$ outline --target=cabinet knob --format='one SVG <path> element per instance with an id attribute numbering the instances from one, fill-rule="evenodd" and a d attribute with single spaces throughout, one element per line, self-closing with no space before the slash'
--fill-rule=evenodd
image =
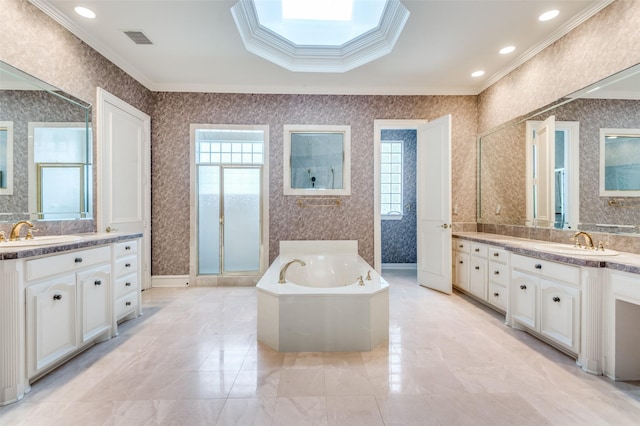
<path id="1" fill-rule="evenodd" d="M 461 260 L 461 261 L 458 262 L 461 264 L 465 263 Z"/>
<path id="2" fill-rule="evenodd" d="M 131 267 L 131 264 L 130 263 L 126 263 L 125 266 L 125 268 L 127 268 Z"/>
<path id="3" fill-rule="evenodd" d="M 126 282 L 125 285 L 126 287 L 130 287 L 131 286 L 131 282 Z"/>
<path id="4" fill-rule="evenodd" d="M 84 260 L 80 257 L 76 257 L 74 260 L 75 263 L 82 263 L 83 261 Z"/>
<path id="5" fill-rule="evenodd" d="M 96 280 L 94 283 L 95 286 L 100 286 L 102 284 L 101 280 Z"/>
<path id="6" fill-rule="evenodd" d="M 542 269 L 542 265 L 540 264 L 536 264 L 534 265 L 535 269 Z"/>
<path id="7" fill-rule="evenodd" d="M 499 273 L 499 270 L 495 270 L 494 273 L 494 275 L 499 275 L 500 271 Z"/>
<path id="8" fill-rule="evenodd" d="M 464 248 L 464 246 L 465 245 L 461 244 L 460 243 L 459 248 Z"/>
<path id="9" fill-rule="evenodd" d="M 498 252 L 494 252 L 493 255 L 495 257 L 499 257 L 499 253 Z"/>
<path id="10" fill-rule="evenodd" d="M 125 250 L 127 250 L 127 251 L 131 250 L 131 246 L 127 245 L 126 247 L 125 245 Z"/>
<path id="11" fill-rule="evenodd" d="M 481 250 L 479 248 L 475 248 L 474 250 L 475 252 L 479 252 Z"/>
<path id="12" fill-rule="evenodd" d="M 62 299 L 62 295 L 60 294 L 56 294 L 54 295 L 53 296 L 53 300 L 60 300 Z"/>
<path id="13" fill-rule="evenodd" d="M 499 298 L 499 293 L 495 292 L 497 293 L 493 293 L 493 296 L 497 298 L 498 296 Z"/>
<path id="14" fill-rule="evenodd" d="M 522 290 L 526 290 L 527 288 L 527 286 L 525 285 L 520 285 L 520 289 Z"/>
<path id="15" fill-rule="evenodd" d="M 556 296 L 552 298 L 553 302 L 557 302 L 556 303 L 560 302 L 561 299 L 558 297 Z"/>
<path id="16" fill-rule="evenodd" d="M 131 302 L 129 301 L 128 301 L 124 304 L 127 306 L 131 306 Z"/>
<path id="17" fill-rule="evenodd" d="M 475 269 L 478 270 L 481 268 L 479 266 L 475 266 Z"/>

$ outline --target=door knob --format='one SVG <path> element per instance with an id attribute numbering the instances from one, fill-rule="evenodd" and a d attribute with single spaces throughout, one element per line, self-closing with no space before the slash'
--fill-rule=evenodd
<path id="1" fill-rule="evenodd" d="M 118 231 L 118 229 L 113 227 L 107 226 L 105 230 L 107 233 L 112 232 Z"/>
<path id="2" fill-rule="evenodd" d="M 440 227 L 445 228 L 443 229 L 448 229 L 449 227 L 449 225 L 445 223 L 445 224 L 440 225 Z"/>

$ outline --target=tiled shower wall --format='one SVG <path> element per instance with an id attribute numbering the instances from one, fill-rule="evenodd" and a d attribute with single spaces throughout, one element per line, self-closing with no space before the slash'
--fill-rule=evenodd
<path id="1" fill-rule="evenodd" d="M 403 162 L 403 216 L 401 220 L 381 220 L 381 257 L 382 263 L 416 263 L 417 254 L 416 199 L 416 152 L 417 130 L 388 130 L 381 130 L 381 141 L 404 141 Z"/>
<path id="2" fill-rule="evenodd" d="M 152 209 L 152 254 L 154 275 L 180 275 L 189 273 L 189 149 L 190 145 L 189 126 L 193 123 L 269 125 L 269 203 L 270 218 L 269 229 L 270 261 L 277 257 L 279 240 L 318 239 L 358 239 L 360 253 L 367 262 L 373 263 L 373 155 L 374 119 L 421 119 L 432 120 L 447 114 L 452 114 L 453 200 L 460 208 L 453 221 L 475 223 L 475 202 L 476 96 L 366 96 L 288 95 L 186 93 L 159 93 L 152 117 Z M 341 207 L 301 208 L 296 205 L 297 196 L 283 196 L 283 128 L 285 124 L 351 125 L 351 195 L 342 197 Z"/>

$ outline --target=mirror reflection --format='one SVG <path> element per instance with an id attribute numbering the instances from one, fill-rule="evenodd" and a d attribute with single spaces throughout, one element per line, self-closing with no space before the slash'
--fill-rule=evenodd
<path id="1" fill-rule="evenodd" d="M 640 129 L 605 129 L 600 129 L 600 194 L 604 196 L 640 196 Z"/>
<path id="2" fill-rule="evenodd" d="M 286 126 L 284 131 L 285 137 L 285 186 L 284 191 L 285 195 L 349 195 L 349 168 L 350 126 Z"/>
<path id="3" fill-rule="evenodd" d="M 65 220 L 87 218 L 91 217 L 92 183 L 92 139 L 89 125 L 90 115 L 90 105 L 72 97 L 47 84 L 7 64 L 0 63 L 0 221 L 37 220 Z"/>
<path id="4" fill-rule="evenodd" d="M 612 202 L 611 196 L 630 196 L 634 193 L 600 193 L 601 174 L 600 141 L 601 129 L 640 129 L 640 66 L 636 66 L 558 101 L 553 105 L 527 115 L 482 136 L 479 141 L 479 171 L 478 222 L 485 224 L 504 224 L 611 232 L 639 232 L 637 220 L 638 210 L 631 208 L 621 208 L 622 202 Z M 549 138 L 539 146 L 533 142 L 544 120 L 552 120 L 555 129 L 548 134 Z"/>

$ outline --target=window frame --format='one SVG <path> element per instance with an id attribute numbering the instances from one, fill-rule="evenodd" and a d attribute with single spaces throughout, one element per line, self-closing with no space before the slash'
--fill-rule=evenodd
<path id="1" fill-rule="evenodd" d="M 381 220 L 402 220 L 404 216 L 403 202 L 404 182 L 404 168 L 405 148 L 405 144 L 403 140 L 381 140 L 380 145 L 381 150 L 380 157 L 380 202 L 379 207 Z M 384 173 L 382 170 L 384 164 L 400 164 L 400 189 L 399 193 L 400 199 L 400 203 L 383 203 L 382 198 L 386 193 L 382 191 L 383 180 L 382 178 L 383 174 L 387 174 L 391 175 L 397 173 Z M 400 159 L 399 163 L 392 162 L 384 163 L 382 159 L 383 154 L 382 147 L 386 144 L 395 144 L 400 146 Z M 387 204 L 392 205 L 399 204 L 399 212 L 397 213 L 386 214 L 382 213 L 382 208 L 383 204 Z M 391 195 L 395 195 L 396 193 L 392 191 L 387 194 Z"/>

